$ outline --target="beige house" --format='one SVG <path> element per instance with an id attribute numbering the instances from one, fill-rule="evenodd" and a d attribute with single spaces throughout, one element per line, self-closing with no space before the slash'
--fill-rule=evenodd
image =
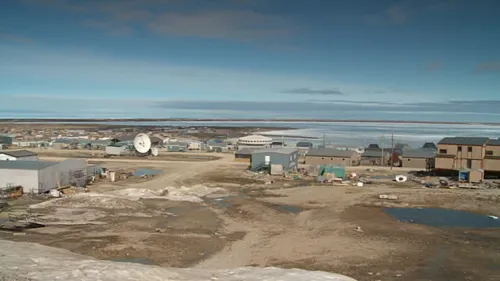
<path id="1" fill-rule="evenodd" d="M 488 141 L 486 145 L 485 151 L 484 168 L 485 171 L 496 172 L 500 172 L 500 139 L 493 139 Z"/>
<path id="2" fill-rule="evenodd" d="M 489 138 L 481 137 L 445 137 L 438 144 L 438 149 L 435 162 L 435 168 L 441 170 L 458 170 L 466 168 L 471 170 L 478 169 L 484 169 L 485 165 L 486 148 Z"/>
<path id="3" fill-rule="evenodd" d="M 402 156 L 402 167 L 409 168 L 413 168 L 422 170 L 426 170 L 433 169 L 435 165 L 436 150 L 432 149 L 417 149 L 415 150 L 407 150 L 403 151 Z"/>
<path id="4" fill-rule="evenodd" d="M 319 165 L 326 164 L 332 164 L 346 166 L 355 166 L 360 164 L 361 156 L 358 152 L 354 151 L 333 149 L 334 148 L 323 148 L 319 149 L 311 149 L 306 153 L 305 158 L 305 164 Z"/>

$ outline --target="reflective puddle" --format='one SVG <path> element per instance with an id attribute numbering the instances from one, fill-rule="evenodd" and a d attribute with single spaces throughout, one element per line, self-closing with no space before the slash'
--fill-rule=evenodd
<path id="1" fill-rule="evenodd" d="M 155 263 L 151 260 L 147 258 L 132 258 L 120 257 L 116 257 L 118 258 L 113 258 L 109 259 L 110 261 L 119 262 L 127 262 L 140 264 L 149 265 L 154 265 Z"/>
<path id="2" fill-rule="evenodd" d="M 161 174 L 162 172 L 161 170 L 157 170 L 146 168 L 137 168 L 135 172 L 135 176 L 137 177 L 141 177 L 145 175 L 149 177 L 151 176 L 155 176 Z"/>
<path id="3" fill-rule="evenodd" d="M 399 221 L 436 227 L 449 228 L 500 228 L 500 219 L 496 219 L 492 218 L 487 215 L 476 214 L 471 212 L 457 210 L 436 208 L 384 208 L 384 211 Z"/>

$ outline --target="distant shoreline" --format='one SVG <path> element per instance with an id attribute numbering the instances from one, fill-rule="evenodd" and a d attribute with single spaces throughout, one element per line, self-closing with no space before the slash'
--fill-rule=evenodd
<path id="1" fill-rule="evenodd" d="M 61 122 L 68 123 L 82 123 L 91 122 L 95 123 L 118 122 L 277 122 L 292 123 L 296 122 L 307 123 L 368 123 L 417 124 L 425 124 L 448 125 L 483 125 L 500 126 L 500 123 L 496 122 L 463 122 L 433 121 L 418 121 L 396 120 L 365 120 L 331 119 L 200 119 L 178 118 L 138 118 L 122 119 L 124 118 L 116 119 L 105 118 L 87 119 L 83 118 L 75 119 L 53 119 L 15 118 L 5 118 L 0 119 L 0 123 L 57 123 Z"/>

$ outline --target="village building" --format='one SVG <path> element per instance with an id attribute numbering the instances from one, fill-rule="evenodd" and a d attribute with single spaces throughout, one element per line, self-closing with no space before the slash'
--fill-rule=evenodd
<path id="1" fill-rule="evenodd" d="M 319 148 L 315 149 L 311 149 L 306 153 L 305 158 L 305 164 L 317 165 L 330 164 L 346 166 L 354 166 L 359 165 L 361 160 L 361 156 L 358 152 L 349 150 L 342 150 L 331 148 Z"/>
<path id="2" fill-rule="evenodd" d="M 422 170 L 429 170 L 434 169 L 435 165 L 436 150 L 431 149 L 419 148 L 421 149 L 409 150 L 404 150 L 401 155 L 402 161 L 402 167 L 407 168 L 412 168 Z"/>
<path id="3" fill-rule="evenodd" d="M 484 160 L 486 152 L 486 145 L 490 138 L 482 137 L 445 137 L 438 144 L 438 150 L 435 162 L 435 168 L 439 170 L 460 170 L 465 168 L 473 170 L 478 169 L 484 169 Z"/>
<path id="4" fill-rule="evenodd" d="M 18 150 L 14 151 L 0 151 L 0 161 L 35 161 L 39 160 L 37 154 L 33 152 L 26 150 Z"/>

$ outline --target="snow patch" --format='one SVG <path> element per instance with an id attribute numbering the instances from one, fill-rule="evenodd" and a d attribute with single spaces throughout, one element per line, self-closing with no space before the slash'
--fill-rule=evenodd
<path id="1" fill-rule="evenodd" d="M 279 281 L 357 281 L 351 278 L 337 274 L 322 272 L 316 272 L 294 269 L 264 268 L 253 268 L 247 267 L 241 268 L 220 270 L 167 268 L 138 264 L 97 260 L 84 256 L 72 253 L 66 250 L 49 247 L 31 243 L 15 242 L 0 240 L 0 276 L 6 280 L 19 280 L 19 278 L 26 278 L 30 280 L 41 280 L 92 281 L 96 280 L 107 281 L 153 281 L 157 280 L 186 281 L 204 281 L 208 280 L 229 281 L 264 281 L 268 280 Z"/>
<path id="2" fill-rule="evenodd" d="M 221 188 L 212 188 L 202 185 L 193 185 L 195 186 L 187 187 L 184 186 L 180 187 L 169 187 L 165 188 L 164 193 L 166 193 L 165 197 L 169 200 L 176 201 L 202 202 L 204 201 L 200 198 L 216 192 L 225 192 L 225 189 Z"/>

